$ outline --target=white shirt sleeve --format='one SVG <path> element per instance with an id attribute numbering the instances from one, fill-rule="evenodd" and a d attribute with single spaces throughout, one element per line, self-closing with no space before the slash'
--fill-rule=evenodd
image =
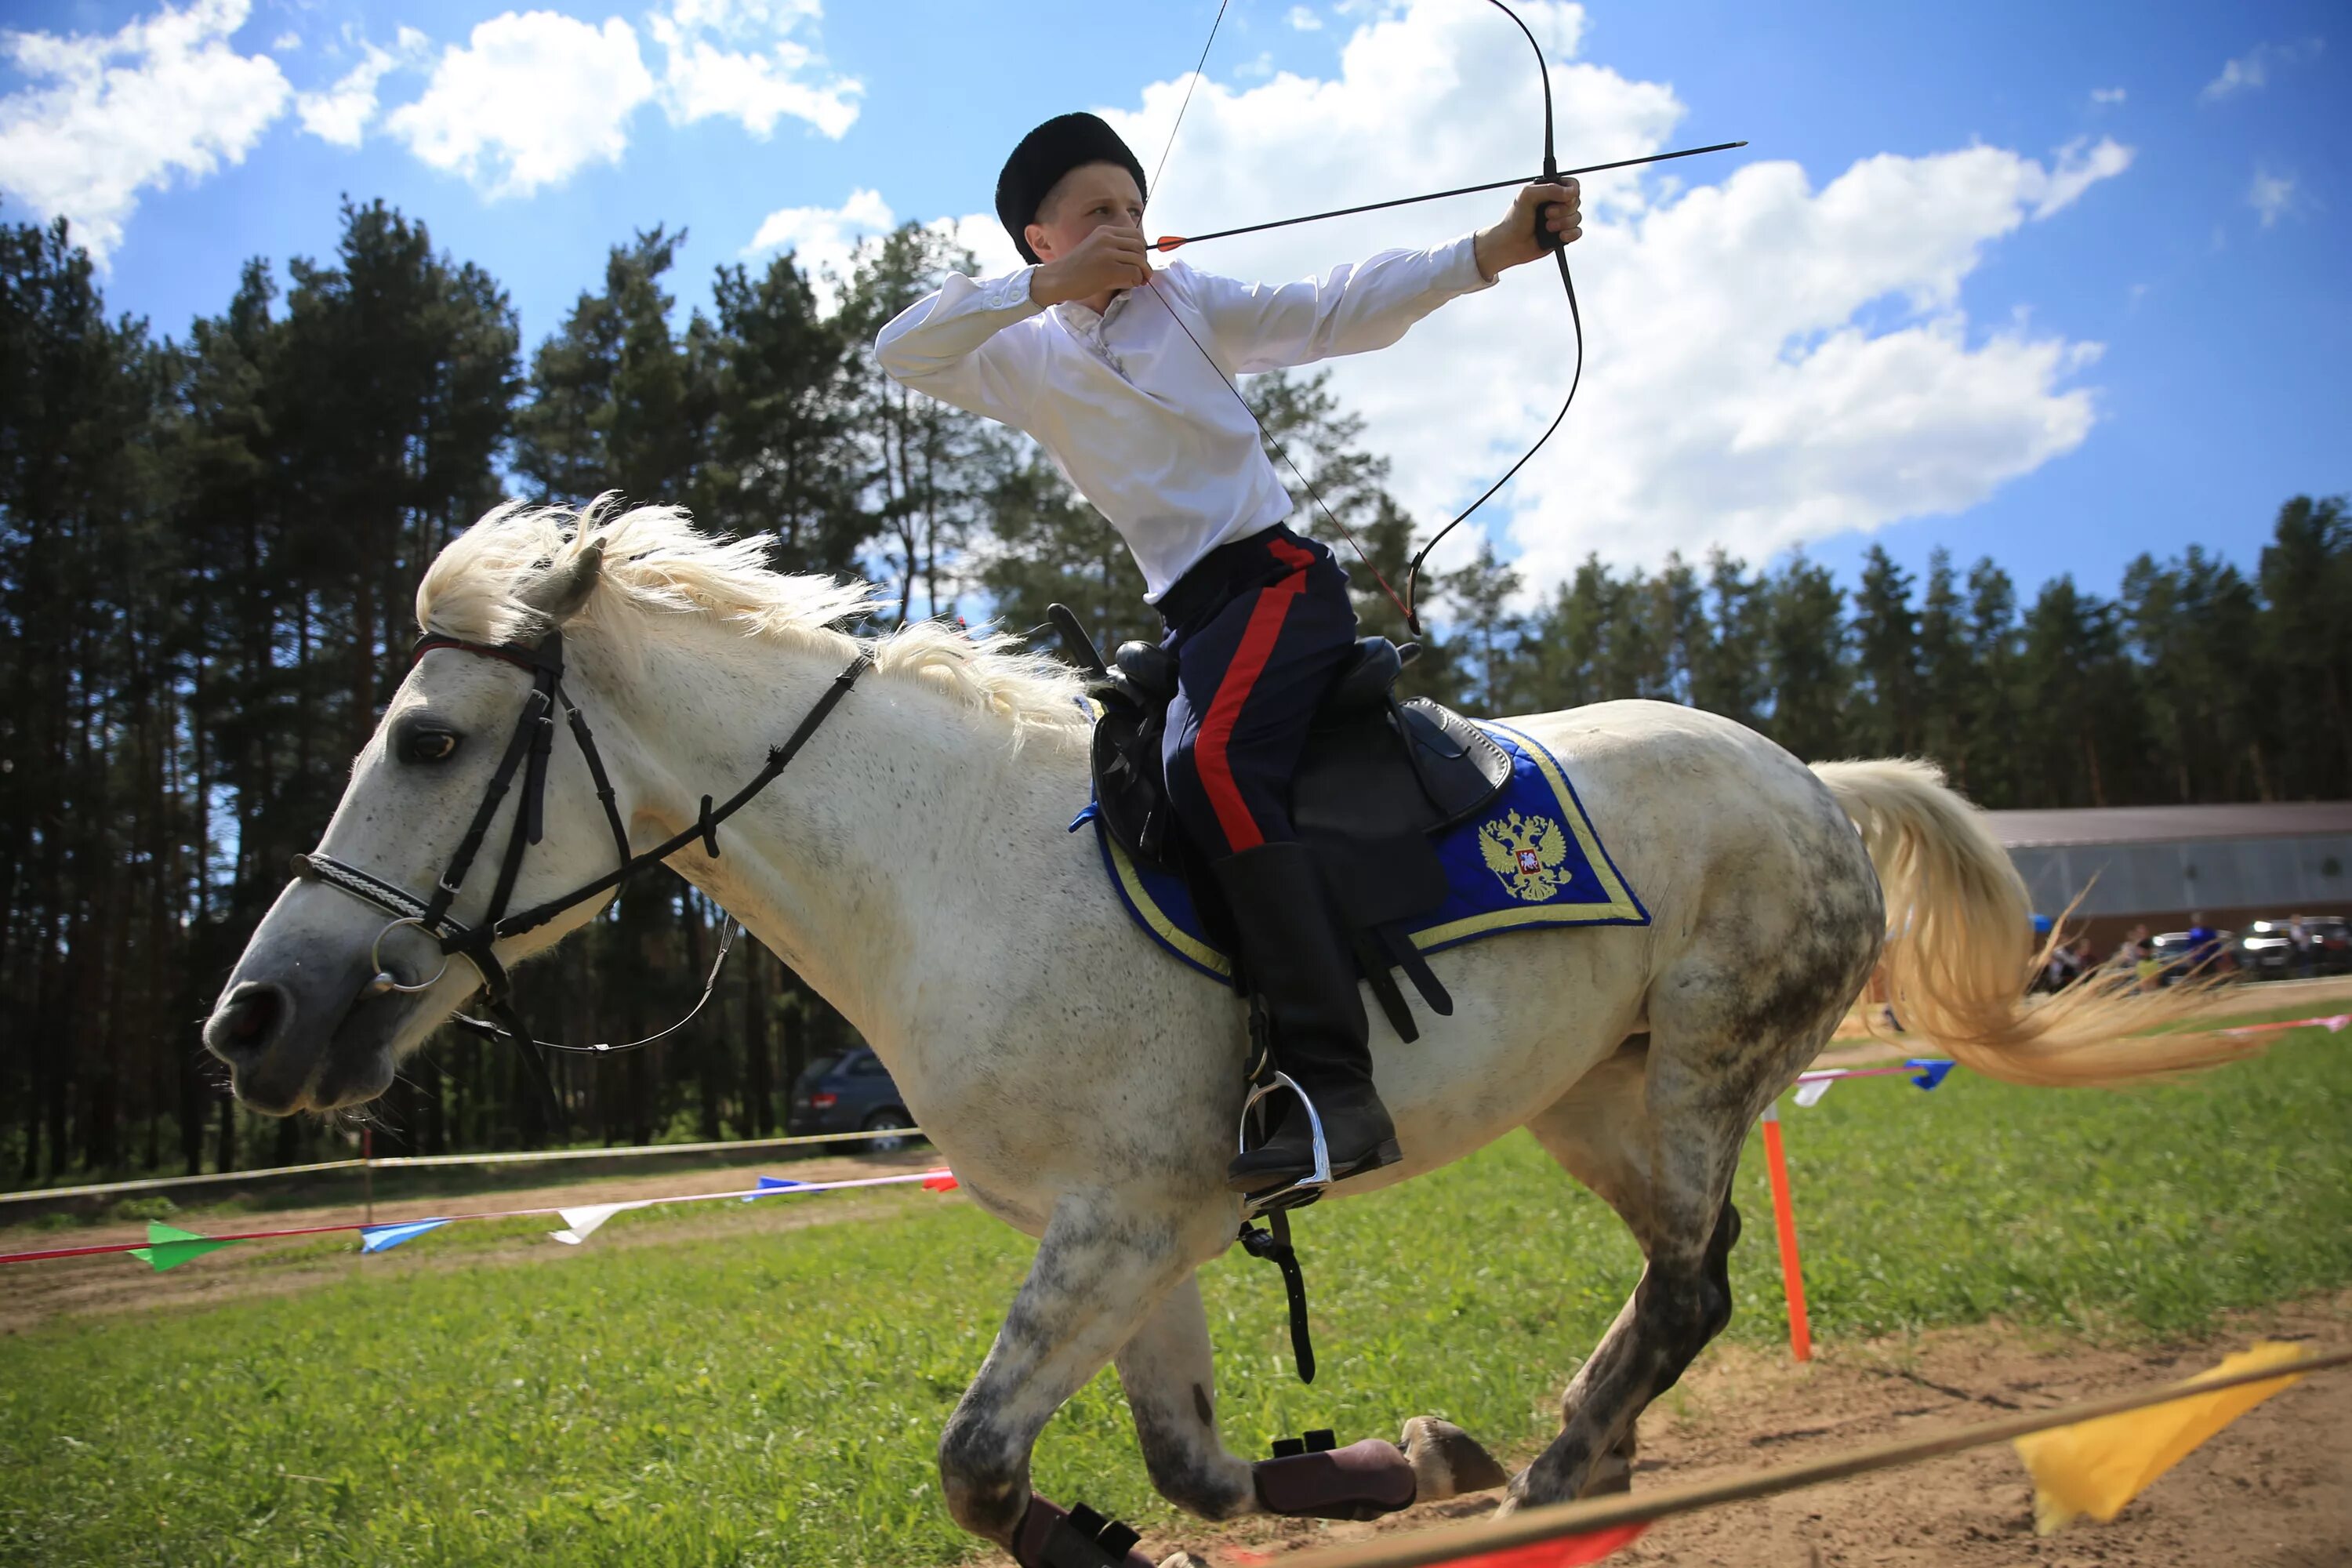
<path id="1" fill-rule="evenodd" d="M 1003 329 L 1039 314 L 1042 309 L 1029 297 L 1034 266 L 995 279 L 980 279 L 951 273 L 938 291 L 908 308 L 881 330 L 875 343 L 879 363 L 893 379 L 961 408 L 1009 424 L 1022 426 L 1039 380 L 1041 354 L 1028 334 L 1003 334 Z"/>
<path id="2" fill-rule="evenodd" d="M 1325 277 L 1276 286 L 1251 284 L 1187 269 L 1192 301 L 1209 328 L 1214 348 L 1236 374 L 1255 374 L 1385 347 L 1398 341 L 1412 324 L 1449 300 L 1492 286 L 1476 267 L 1473 237 L 1428 250 L 1389 250 L 1359 264 L 1339 266 Z"/>

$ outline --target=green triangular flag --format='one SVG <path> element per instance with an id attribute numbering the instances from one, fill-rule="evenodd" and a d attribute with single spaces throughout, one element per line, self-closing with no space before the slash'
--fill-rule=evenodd
<path id="1" fill-rule="evenodd" d="M 149 1224 L 150 1246 L 131 1250 L 130 1255 L 150 1264 L 159 1273 L 232 1243 L 216 1240 L 152 1220 Z"/>

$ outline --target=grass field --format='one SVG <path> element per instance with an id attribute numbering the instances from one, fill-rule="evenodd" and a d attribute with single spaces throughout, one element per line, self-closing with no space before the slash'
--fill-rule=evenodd
<path id="1" fill-rule="evenodd" d="M 972 1553 L 940 1505 L 932 1444 L 1024 1268 L 1029 1244 L 971 1209 L 914 1194 L 861 1205 L 876 1217 L 771 1234 L 580 1251 L 548 1266 L 498 1261 L 385 1274 L 197 1312 L 138 1312 L 0 1340 L 0 1561 L 45 1563 L 940 1563 Z M 2122 1094 L 2019 1090 L 1958 1075 L 1930 1097 L 1891 1079 L 1845 1084 L 1786 1123 L 1817 1337 L 1829 1342 L 1996 1317 L 2053 1335 L 2109 1340 L 2194 1333 L 2218 1311 L 2352 1283 L 2352 1042 L 2308 1030 L 2284 1037 L 2268 1057 L 2196 1082 Z M 1549 1433 L 1554 1394 L 1632 1288 L 1637 1254 L 1614 1219 L 1518 1134 L 1467 1162 L 1389 1194 L 1310 1212 L 1299 1223 L 1323 1369 L 1311 1390 L 1291 1377 L 1276 1273 L 1234 1252 L 1204 1272 L 1227 1440 L 1244 1452 L 1307 1426 L 1389 1436 L 1407 1415 L 1441 1413 L 1515 1456 Z M 1046 1430 L 1037 1483 L 1150 1528 L 1173 1519 L 1146 1483 L 1114 1376 L 1106 1373 Z M 1769 1343 L 1782 1330 L 1760 1155 L 1752 1146 L 1738 1193 L 1751 1228 L 1734 1258 L 1735 1338 Z M 676 1222 L 623 1214 L 604 1233 Z"/>

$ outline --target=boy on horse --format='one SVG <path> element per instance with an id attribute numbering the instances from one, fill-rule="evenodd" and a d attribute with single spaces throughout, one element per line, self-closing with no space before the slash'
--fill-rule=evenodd
<path id="1" fill-rule="evenodd" d="M 1141 163 L 1108 123 L 1076 112 L 1043 123 L 1016 146 L 997 181 L 996 210 L 1027 267 L 992 279 L 955 276 L 886 325 L 877 342 L 881 366 L 898 382 L 1029 434 L 1118 531 L 1138 563 L 1178 664 L 1178 692 L 1167 713 L 1163 758 L 1167 793 L 1182 826 L 1207 857 L 1234 916 L 1243 965 L 1272 1023 L 1274 1058 L 1319 1112 L 1334 1181 L 1398 1161 L 1394 1127 L 1371 1082 L 1367 1023 L 1354 965 L 1307 852 L 1295 838 L 1286 801 L 1311 716 L 1352 651 L 1358 630 L 1345 574 L 1328 548 L 1285 525 L 1294 505 L 1231 378 L 1384 347 L 1446 300 L 1489 287 L 1503 269 L 1543 258 L 1537 225 L 1570 242 L 1580 236 L 1577 183 L 1527 185 L 1496 226 L 1430 250 L 1390 250 L 1315 279 L 1266 288 L 1198 272 L 1181 260 L 1155 270 L 1140 225 L 1147 195 Z M 1312 1135 L 1305 1115 L 1284 1115 L 1265 1141 L 1232 1162 L 1228 1187 L 1249 1194 L 1286 1188 L 1314 1173 Z"/>

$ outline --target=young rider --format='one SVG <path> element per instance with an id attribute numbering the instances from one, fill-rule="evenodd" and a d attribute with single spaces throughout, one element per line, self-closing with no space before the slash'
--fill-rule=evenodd
<path id="1" fill-rule="evenodd" d="M 1231 378 L 1384 347 L 1446 300 L 1489 286 L 1503 269 L 1541 258 L 1537 225 L 1571 242 L 1580 237 L 1577 183 L 1528 185 L 1495 226 L 1429 250 L 1389 250 L 1319 279 L 1267 288 L 1201 273 L 1180 259 L 1155 270 L 1140 227 L 1147 193 L 1140 162 L 1104 121 L 1071 113 L 1041 124 L 1013 150 L 998 181 L 995 207 L 1027 267 L 992 279 L 953 276 L 881 330 L 879 363 L 898 382 L 1030 434 L 1120 533 L 1140 567 L 1180 671 L 1163 753 L 1169 797 L 1185 829 L 1208 856 L 1235 918 L 1243 963 L 1273 1023 L 1275 1058 L 1318 1108 L 1335 1180 L 1397 1161 L 1394 1126 L 1371 1085 L 1366 1018 L 1350 955 L 1329 918 L 1313 864 L 1291 831 L 1286 799 L 1310 716 L 1352 650 L 1357 630 L 1346 575 L 1328 548 L 1284 525 L 1293 503 Z M 1286 1186 L 1313 1173 L 1312 1144 L 1305 1116 L 1284 1115 L 1266 1142 L 1233 1161 L 1227 1184 L 1247 1194 Z"/>

